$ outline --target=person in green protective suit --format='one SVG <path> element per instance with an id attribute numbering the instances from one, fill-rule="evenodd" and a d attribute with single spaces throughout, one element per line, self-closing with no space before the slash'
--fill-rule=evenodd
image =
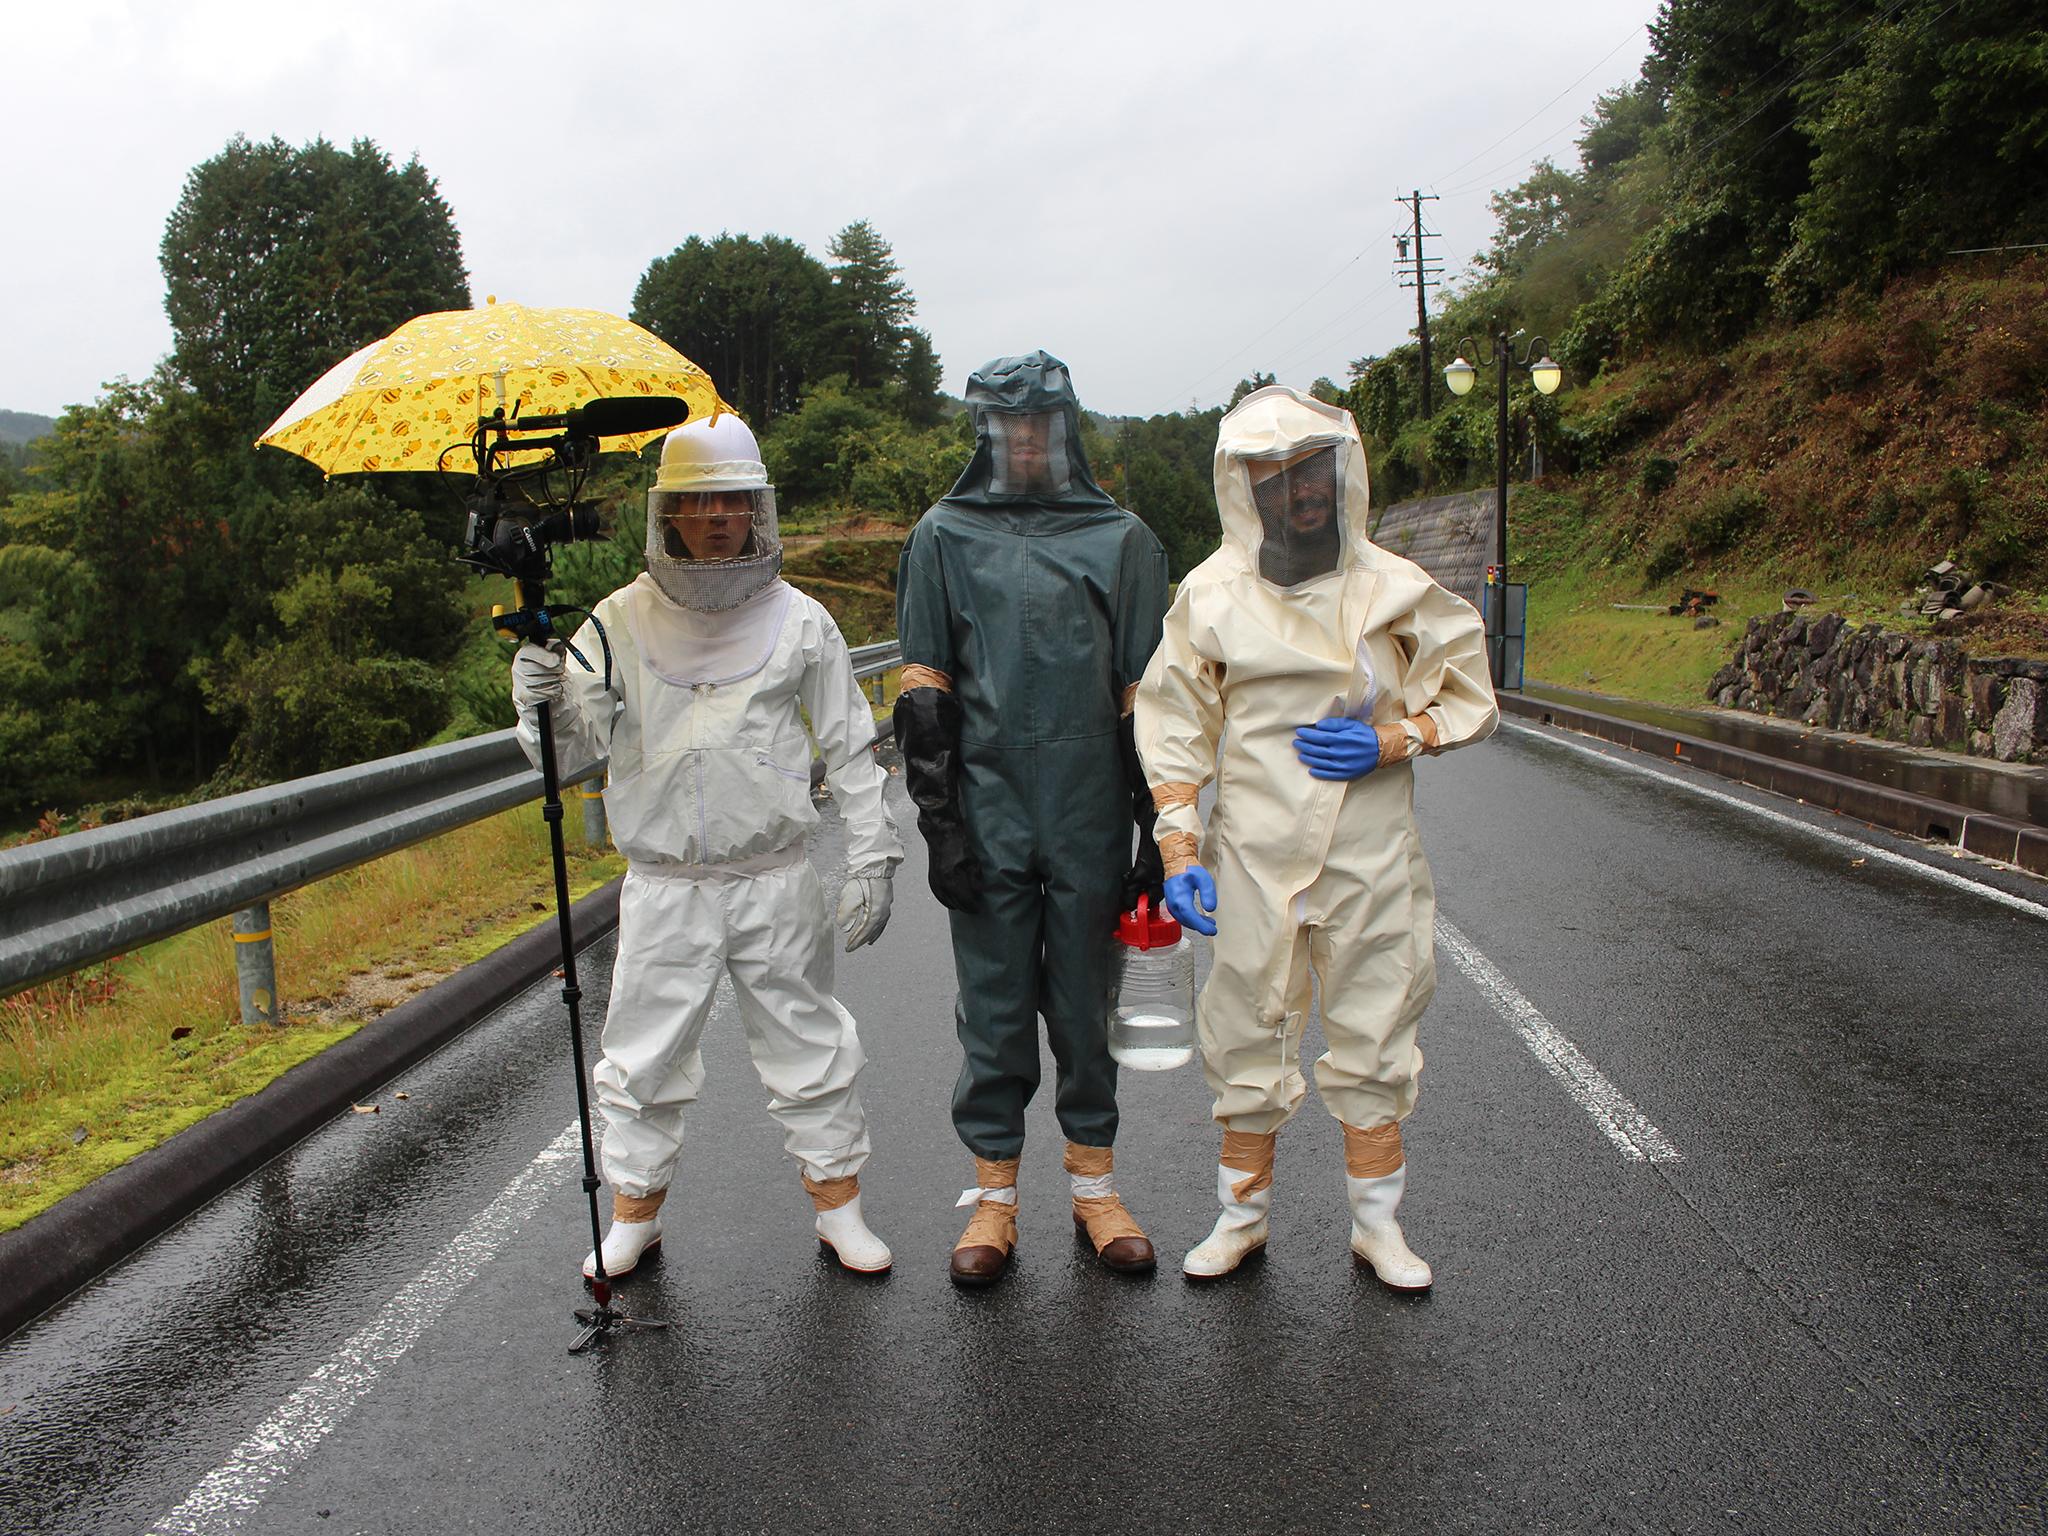
<path id="1" fill-rule="evenodd" d="M 1151 801 L 1133 743 L 1131 712 L 1136 685 L 1159 639 L 1167 597 L 1166 555 L 1154 534 L 1095 485 L 1082 452 L 1079 408 L 1064 363 L 1037 352 L 988 364 L 971 376 L 965 396 L 976 428 L 976 453 L 952 491 L 921 518 L 903 548 L 898 585 L 899 634 L 905 666 L 894 722 L 937 896 L 949 908 L 957 978 L 956 1026 L 965 1057 L 952 1104 L 955 1127 L 976 1162 L 976 1184 L 961 1199 L 976 1210 L 950 1261 L 960 1285 L 990 1284 L 1005 1271 L 1016 1240 L 1017 1173 L 1025 1135 L 1024 1108 L 1039 1083 L 1038 1018 L 1043 1016 L 1058 1072 L 1056 1109 L 1065 1137 L 1076 1224 L 1110 1268 L 1139 1273 L 1154 1268 L 1153 1249 L 1112 1188 L 1112 1148 L 1118 1124 L 1115 1067 L 1107 1047 L 1114 921 L 1142 893 L 1162 901 Z"/>

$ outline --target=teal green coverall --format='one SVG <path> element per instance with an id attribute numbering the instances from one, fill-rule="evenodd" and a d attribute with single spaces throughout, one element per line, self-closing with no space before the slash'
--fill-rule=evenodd
<path id="1" fill-rule="evenodd" d="M 902 550 L 897 597 L 903 659 L 949 677 L 951 698 L 939 687 L 908 689 L 898 707 L 898 736 L 932 856 L 932 886 L 949 907 L 958 987 L 955 1022 L 965 1058 L 952 1103 L 955 1126 L 969 1151 L 987 1159 L 1018 1157 L 1024 1141 L 1024 1110 L 1039 1082 L 1037 1019 L 1043 1016 L 1058 1072 L 1056 1112 L 1067 1139 L 1086 1146 L 1112 1146 L 1118 1124 L 1115 1065 L 1107 1050 L 1113 930 L 1133 853 L 1134 803 L 1124 747 L 1126 702 L 1158 643 L 1167 599 L 1167 560 L 1156 536 L 1094 484 L 1081 449 L 1079 407 L 1063 363 L 1041 352 L 990 363 L 971 377 L 966 396 L 977 430 L 976 454 L 952 491 L 921 518 Z"/>

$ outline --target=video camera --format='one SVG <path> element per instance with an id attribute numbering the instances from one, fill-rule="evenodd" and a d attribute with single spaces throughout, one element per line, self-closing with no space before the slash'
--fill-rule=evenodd
<path id="1" fill-rule="evenodd" d="M 578 506 L 578 497 L 604 438 L 666 430 L 687 418 L 687 403 L 671 396 L 601 398 L 560 414 L 508 418 L 502 408 L 479 422 L 469 442 L 477 474 L 465 501 L 467 519 L 460 559 L 483 573 L 504 575 L 515 582 L 517 609 L 494 616 L 494 627 L 510 637 L 547 640 L 555 634 L 544 596 L 554 545 L 599 536 L 596 509 Z"/>

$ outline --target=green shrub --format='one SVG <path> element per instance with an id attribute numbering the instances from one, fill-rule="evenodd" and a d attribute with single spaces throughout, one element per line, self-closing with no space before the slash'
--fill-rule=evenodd
<path id="1" fill-rule="evenodd" d="M 2021 574 L 2038 565 L 2048 542 L 2048 494 L 2036 491 L 2026 496 L 1993 501 L 1981 508 L 1970 540 L 1962 549 L 1962 564 L 1972 574 L 1984 580 L 2002 580 Z"/>
<path id="2" fill-rule="evenodd" d="M 1763 522 L 1768 509 L 1763 495 L 1753 487 L 1736 485 L 1722 487 L 1708 494 L 1684 523 L 1683 540 L 1688 551 L 1696 558 L 1726 552 Z"/>
<path id="3" fill-rule="evenodd" d="M 1575 472 L 1594 471 L 1611 461 L 1615 456 L 1664 423 L 1664 414 L 1632 394 L 1602 407 L 1556 423 L 1553 451 Z"/>
<path id="4" fill-rule="evenodd" d="M 1652 585 L 1661 584 L 1686 567 L 1688 558 L 1683 538 L 1673 534 L 1662 540 L 1653 550 L 1645 568 L 1646 581 Z"/>
<path id="5" fill-rule="evenodd" d="M 1653 546 L 1645 567 L 1645 579 L 1652 584 L 1662 583 L 1696 561 L 1730 550 L 1763 523 L 1769 508 L 1765 498 L 1755 487 L 1729 484 L 1708 493 L 1674 532 L 1668 534 Z"/>

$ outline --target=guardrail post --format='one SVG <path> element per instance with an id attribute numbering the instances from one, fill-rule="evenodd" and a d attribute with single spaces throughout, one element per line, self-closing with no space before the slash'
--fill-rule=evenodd
<path id="1" fill-rule="evenodd" d="M 602 778 L 577 786 L 582 808 L 583 839 L 586 846 L 600 850 L 606 845 L 608 833 L 603 799 Z"/>
<path id="2" fill-rule="evenodd" d="M 241 1019 L 244 1025 L 275 1025 L 278 1014 L 270 908 L 268 902 L 260 902 L 233 914 L 232 929 L 235 946 Z"/>

